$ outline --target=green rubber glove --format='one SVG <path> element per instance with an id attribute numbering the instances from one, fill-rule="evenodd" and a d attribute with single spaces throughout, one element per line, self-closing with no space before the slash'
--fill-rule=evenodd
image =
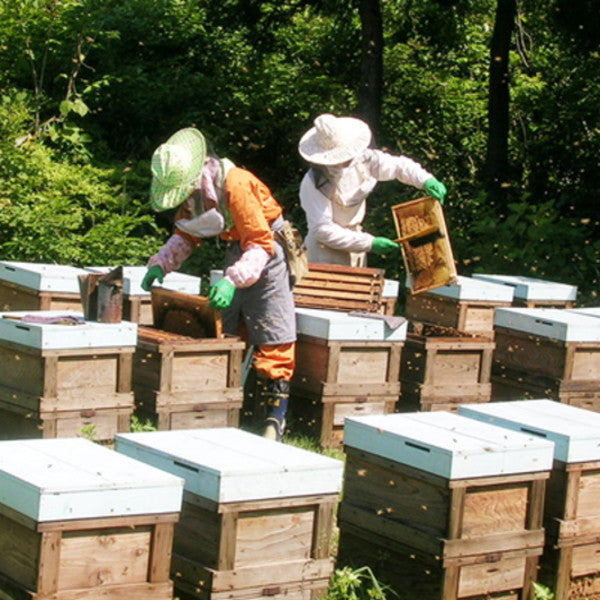
<path id="1" fill-rule="evenodd" d="M 446 195 L 447 191 L 445 185 L 441 182 L 436 179 L 437 178 L 432 177 L 425 182 L 423 187 L 427 194 L 439 200 L 442 205 L 444 204 L 444 199 Z"/>
<path id="2" fill-rule="evenodd" d="M 154 265 L 148 269 L 141 283 L 141 288 L 148 292 L 150 291 L 153 283 L 157 279 L 162 285 L 164 278 L 164 272 L 162 268 L 158 265 Z"/>
<path id="3" fill-rule="evenodd" d="M 371 252 L 378 254 L 385 254 L 389 252 L 397 251 L 399 248 L 399 244 L 388 238 L 382 237 L 375 237 L 372 243 Z"/>
<path id="4" fill-rule="evenodd" d="M 226 309 L 231 305 L 236 289 L 234 285 L 227 279 L 223 278 L 217 282 L 214 286 L 212 286 L 209 292 L 209 305 L 215 309 Z"/>

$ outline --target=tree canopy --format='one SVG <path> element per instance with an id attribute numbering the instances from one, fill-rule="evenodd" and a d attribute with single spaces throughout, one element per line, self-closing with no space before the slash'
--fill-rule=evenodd
<path id="1" fill-rule="evenodd" d="M 305 221 L 296 196 L 305 165 L 297 153 L 297 142 L 319 113 L 359 115 L 373 124 L 378 147 L 415 158 L 449 187 L 445 210 L 460 274 L 500 271 L 575 283 L 590 304 L 596 299 L 600 245 L 597 209 L 599 182 L 600 29 L 593 0 L 497 0 L 312 0 L 248 1 L 218 0 L 0 0 L 0 256 L 5 259 L 82 264 L 143 264 L 169 235 L 169 215 L 153 215 L 147 205 L 152 150 L 180 127 L 196 126 L 206 134 L 217 152 L 254 171 L 270 188 L 302 230 Z M 369 200 L 365 230 L 394 238 L 390 206 L 419 196 L 422 192 L 394 182 L 380 185 Z M 189 266 L 203 274 L 218 262 L 219 246 L 208 243 Z M 398 257 L 373 257 L 371 265 L 386 267 L 387 277 L 403 277 Z M 489 187 L 489 172 L 500 167 L 496 191 Z M 500 71 L 501 93 L 494 86 L 494 66 L 502 62 Z M 510 8 L 509 23 L 499 23 L 499 15 Z M 504 114 L 490 109 L 501 98 Z"/>

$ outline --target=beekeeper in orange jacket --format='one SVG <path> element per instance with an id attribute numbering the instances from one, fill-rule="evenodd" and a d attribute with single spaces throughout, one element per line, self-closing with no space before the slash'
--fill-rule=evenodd
<path id="1" fill-rule="evenodd" d="M 228 242 L 226 251 L 224 277 L 209 290 L 210 306 L 222 310 L 223 330 L 236 335 L 243 319 L 249 343 L 254 346 L 253 363 L 258 379 L 257 391 L 268 406 L 264 432 L 265 437 L 280 440 L 284 432 L 290 385 L 295 366 L 295 342 L 296 338 L 294 304 L 288 267 L 283 248 L 274 238 L 274 232 L 283 227 L 282 209 L 265 184 L 249 171 L 235 166 L 230 160 L 207 156 L 205 137 L 196 128 L 185 128 L 175 133 L 153 153 L 150 204 L 156 212 L 179 207 L 175 219 L 175 230 L 164 246 L 150 260 L 141 286 L 148 292 L 156 278 L 161 284 L 165 274 L 178 269 L 203 238 L 217 236 Z"/>
<path id="2" fill-rule="evenodd" d="M 392 240 L 384 237 L 376 237 L 362 230 L 361 225 L 365 215 L 367 198 L 379 181 L 397 180 L 425 191 L 442 202 L 446 194 L 446 187 L 419 164 L 406 156 L 396 156 L 371 148 L 372 134 L 368 125 L 360 119 L 349 117 L 338 117 L 331 114 L 322 114 L 314 120 L 314 126 L 303 135 L 298 146 L 299 154 L 311 165 L 302 180 L 299 193 L 301 205 L 306 214 L 308 230 L 305 242 L 310 262 L 341 264 L 356 266 L 366 266 L 366 253 L 384 254 L 398 249 L 398 244 Z"/>

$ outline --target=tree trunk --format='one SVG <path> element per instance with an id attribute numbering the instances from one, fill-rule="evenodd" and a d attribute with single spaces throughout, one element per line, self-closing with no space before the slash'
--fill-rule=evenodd
<path id="1" fill-rule="evenodd" d="M 498 0 L 490 56 L 488 110 L 488 133 L 487 150 L 485 166 L 485 180 L 488 191 L 492 196 L 499 197 L 507 186 L 509 177 L 508 143 L 509 123 L 509 50 L 516 17 L 516 0 Z"/>
<path id="2" fill-rule="evenodd" d="M 376 137 L 380 129 L 383 77 L 383 27 L 380 0 L 360 0 L 359 6 L 362 34 L 362 48 L 361 71 L 358 95 L 359 103 L 358 110 L 360 115 L 370 126 Z"/>

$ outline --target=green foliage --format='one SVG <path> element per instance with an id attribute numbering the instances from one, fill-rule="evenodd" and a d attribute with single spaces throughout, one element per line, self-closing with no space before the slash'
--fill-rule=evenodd
<path id="1" fill-rule="evenodd" d="M 96 441 L 96 426 L 93 424 L 87 424 L 89 425 L 84 425 L 80 428 L 78 433 L 79 437 L 83 437 L 85 439 L 92 441 Z"/>
<path id="2" fill-rule="evenodd" d="M 487 202 L 481 193 L 472 201 L 463 203 L 463 212 L 471 211 L 473 215 L 466 226 L 453 228 L 456 253 L 463 273 L 480 272 L 493 272 L 523 275 L 578 285 L 582 294 L 581 300 L 586 303 L 598 302 L 597 293 L 600 281 L 600 241 L 593 233 L 598 224 L 589 219 L 561 213 L 552 201 L 541 203 L 529 202 L 527 196 L 501 210 Z"/>
<path id="3" fill-rule="evenodd" d="M 534 594 L 534 600 L 553 600 L 555 596 L 553 592 L 546 586 L 543 585 L 536 582 L 532 583 Z"/>
<path id="4" fill-rule="evenodd" d="M 0 254 L 3 259 L 78 265 L 103 264 L 141 264 L 152 254 L 162 241 L 153 219 L 144 206 L 144 202 L 128 193 L 128 186 L 134 189 L 139 182 L 132 167 L 79 165 L 62 160 L 61 156 L 29 136 L 23 128 L 30 114 L 26 96 L 19 92 L 2 95 L 0 102 Z"/>
<path id="5" fill-rule="evenodd" d="M 398 596 L 389 587 L 380 583 L 367 565 L 359 568 L 354 569 L 347 567 L 336 569 L 332 575 L 327 595 L 325 596 L 324 600 L 385 600 L 391 596 Z"/>
<path id="6" fill-rule="evenodd" d="M 135 414 L 131 416 L 130 427 L 130 431 L 134 433 L 154 431 L 157 431 L 157 427 L 151 418 L 142 419 Z"/>

